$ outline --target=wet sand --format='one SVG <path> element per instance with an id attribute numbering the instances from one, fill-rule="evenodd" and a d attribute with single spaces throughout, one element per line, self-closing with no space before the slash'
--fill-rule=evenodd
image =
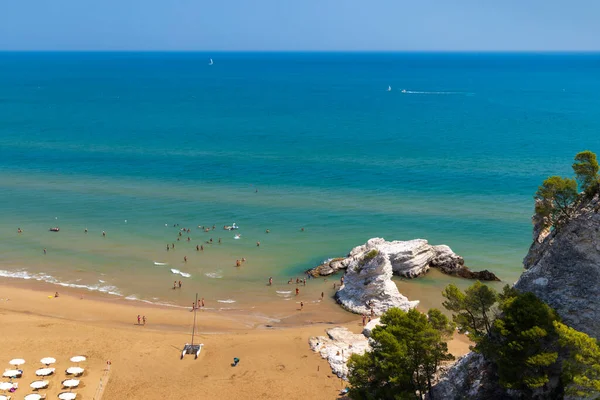
<path id="1" fill-rule="evenodd" d="M 197 361 L 191 355 L 179 360 L 181 347 L 190 340 L 193 315 L 189 310 L 156 306 L 106 297 L 90 297 L 89 292 L 61 291 L 58 298 L 52 298 L 54 285 L 39 284 L 35 286 L 14 285 L 14 280 L 3 279 L 0 283 L 0 320 L 3 333 L 0 337 L 1 362 L 7 367 L 10 359 L 19 357 L 27 360 L 17 395 L 21 396 L 31 392 L 28 387 L 41 358 L 51 356 L 57 359 L 57 372 L 47 392 L 49 400 L 61 391 L 60 382 L 65 378 L 64 369 L 70 365 L 69 358 L 81 354 L 89 358 L 81 366 L 86 368 L 81 388 L 75 390 L 82 399 L 93 399 L 109 359 L 112 364 L 103 399 L 174 399 L 191 398 L 224 399 L 254 398 L 267 399 L 334 399 L 344 383 L 332 374 L 327 363 L 309 349 L 307 342 L 310 336 L 323 335 L 326 329 L 336 325 L 346 326 L 356 332 L 361 330 L 360 317 L 332 307 L 320 309 L 307 307 L 302 311 L 294 309 L 280 315 L 278 319 L 255 314 L 232 312 L 197 312 L 199 339 L 205 345 Z M 468 352 L 468 342 L 462 337 L 449 343 L 451 350 L 456 356 Z M 146 315 L 147 325 L 137 325 L 137 314 Z M 235 356 L 241 361 L 235 368 L 230 365 Z"/>

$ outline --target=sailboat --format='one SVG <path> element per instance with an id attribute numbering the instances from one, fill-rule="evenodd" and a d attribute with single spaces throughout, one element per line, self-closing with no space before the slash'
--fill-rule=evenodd
<path id="1" fill-rule="evenodd" d="M 209 61 L 208 65 L 213 65 L 214 63 L 212 58 L 210 58 Z"/>
<path id="2" fill-rule="evenodd" d="M 183 359 L 185 354 L 194 354 L 194 359 L 197 359 L 201 351 L 204 344 L 200 343 L 198 344 L 194 344 L 194 340 L 196 323 L 196 314 L 198 307 L 197 308 L 198 300 L 198 295 L 196 292 L 196 297 L 194 305 L 194 321 L 193 325 L 191 343 L 187 343 L 185 344 L 181 354 L 180 359 Z"/>

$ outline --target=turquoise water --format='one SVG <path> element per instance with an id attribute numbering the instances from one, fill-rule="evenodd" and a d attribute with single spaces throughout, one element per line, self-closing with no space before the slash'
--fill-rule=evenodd
<path id="1" fill-rule="evenodd" d="M 509 283 L 521 273 L 521 261 L 530 243 L 532 194 L 548 174 L 569 174 L 573 156 L 584 148 L 600 152 L 600 54 L 501 54 L 153 53 L 0 53 L 0 274 L 97 289 L 127 297 L 183 305 L 196 290 L 210 300 L 234 300 L 239 308 L 287 298 L 287 280 L 326 258 L 345 254 L 353 247 L 375 236 L 395 239 L 427 238 L 433 244 L 449 244 L 473 269 L 491 269 Z M 442 288 L 448 279 L 428 278 L 401 284 L 417 288 Z M 221 227 L 236 222 L 240 227 L 240 240 Z M 174 279 L 184 281 L 184 291 L 169 290 Z M 190 227 L 190 243 L 186 234 L 177 242 L 180 227 Z M 194 247 L 212 238 L 214 243 L 198 253 Z M 170 267 L 192 275 L 188 279 L 172 273 Z M 269 275 L 274 277 L 276 287 L 264 288 Z M 214 226 L 216 231 L 205 233 L 196 226 Z M 325 283 L 314 284 L 310 290 L 320 293 Z M 235 261 L 244 257 L 249 261 L 236 269 Z M 166 251 L 166 243 L 176 243 L 175 251 Z M 60 233 L 47 232 L 50 226 L 60 226 Z"/>

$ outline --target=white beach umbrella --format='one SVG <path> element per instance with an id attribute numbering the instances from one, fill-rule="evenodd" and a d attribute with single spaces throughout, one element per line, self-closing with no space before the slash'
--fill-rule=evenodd
<path id="1" fill-rule="evenodd" d="M 43 364 L 48 365 L 52 364 L 56 362 L 56 359 L 51 357 L 46 357 L 44 358 L 43 358 L 39 361 Z"/>
<path id="2" fill-rule="evenodd" d="M 86 360 L 86 357 L 84 356 L 75 356 L 71 358 L 70 361 L 76 363 L 82 362 Z"/>
<path id="3" fill-rule="evenodd" d="M 78 375 L 82 374 L 84 371 L 84 369 L 80 367 L 69 367 L 66 371 L 67 374 L 71 374 Z"/>
<path id="4" fill-rule="evenodd" d="M 73 400 L 76 398 L 77 394 L 72 392 L 63 392 L 58 395 L 58 398 L 62 400 Z"/>
<path id="5" fill-rule="evenodd" d="M 12 359 L 9 363 L 10 365 L 17 366 L 21 365 L 25 363 L 25 360 L 23 359 Z"/>
<path id="6" fill-rule="evenodd" d="M 32 393 L 33 394 L 29 394 L 24 397 L 24 400 L 41 400 L 42 398 L 42 396 L 38 394 Z"/>
<path id="7" fill-rule="evenodd" d="M 43 369 L 38 369 L 36 372 L 36 376 L 47 376 L 53 374 L 55 370 L 55 368 L 41 368 Z"/>
<path id="8" fill-rule="evenodd" d="M 18 370 L 7 370 L 3 373 L 3 377 L 7 377 L 12 378 L 23 375 L 22 374 L 22 372 Z"/>
<path id="9" fill-rule="evenodd" d="M 37 390 L 38 389 L 44 388 L 48 386 L 49 382 L 50 381 L 44 380 L 37 380 L 39 381 L 35 381 L 30 384 L 30 387 Z"/>
<path id="10" fill-rule="evenodd" d="M 0 382 L 0 390 L 5 391 L 9 390 L 13 388 L 13 383 L 9 382 Z"/>
<path id="11" fill-rule="evenodd" d="M 73 388 L 71 387 L 76 387 L 79 385 L 80 381 L 76 379 L 70 379 L 63 381 L 62 384 L 64 387 Z"/>
<path id="12" fill-rule="evenodd" d="M 4 395 L 0 395 L 0 400 L 7 400 L 10 398 Z"/>

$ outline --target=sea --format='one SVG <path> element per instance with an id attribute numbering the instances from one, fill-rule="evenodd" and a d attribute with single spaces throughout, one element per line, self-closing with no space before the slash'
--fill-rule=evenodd
<path id="1" fill-rule="evenodd" d="M 300 299 L 317 301 L 322 291 L 329 303 L 339 276 L 309 281 L 295 297 L 295 278 L 303 278 L 305 270 L 333 257 L 342 256 L 374 236 L 392 240 L 427 239 L 431 244 L 448 244 L 474 270 L 489 269 L 510 285 L 522 272 L 522 261 L 531 242 L 533 194 L 548 175 L 572 176 L 573 156 L 584 149 L 600 152 L 600 54 L 517 53 L 254 53 L 0 52 L 0 283 L 10 284 L 18 279 L 51 283 L 59 291 L 64 287 L 91 291 L 115 298 L 187 307 L 197 292 L 214 310 L 250 309 L 296 303 Z M 464 287 L 471 282 L 434 273 L 412 280 L 396 280 L 402 293 L 426 306 L 440 306 L 442 289 L 450 282 Z M 182 289 L 172 289 L 174 281 L 182 281 Z M 235 223 L 239 230 L 224 230 Z"/>

